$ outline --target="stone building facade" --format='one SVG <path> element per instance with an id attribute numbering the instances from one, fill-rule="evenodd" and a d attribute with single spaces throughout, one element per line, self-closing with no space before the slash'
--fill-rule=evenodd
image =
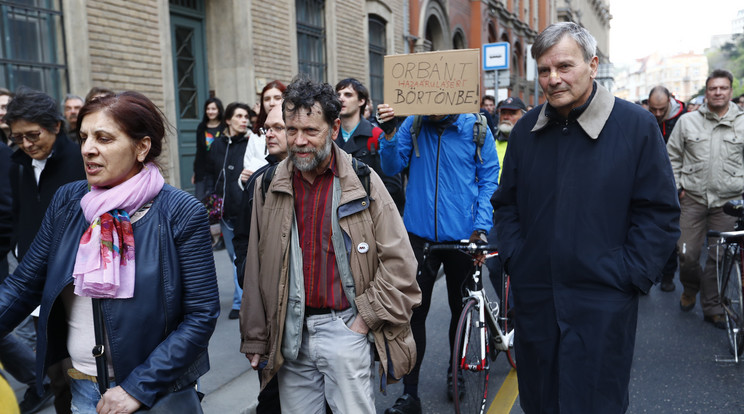
<path id="1" fill-rule="evenodd" d="M 84 96 L 92 86 L 102 86 L 118 91 L 135 90 L 148 95 L 162 110 L 173 127 L 161 160 L 169 183 L 190 190 L 195 143 L 195 130 L 203 115 L 203 102 L 210 96 L 218 96 L 223 102 L 242 101 L 252 106 L 264 85 L 275 79 L 287 83 L 300 71 L 332 84 L 346 77 L 355 77 L 367 85 L 376 104 L 382 102 L 384 55 L 424 51 L 482 47 L 485 43 L 508 42 L 511 48 L 511 68 L 499 85 L 507 95 L 517 95 L 534 105 L 540 93 L 536 82 L 527 77 L 535 63 L 530 60 L 528 48 L 540 31 L 559 17 L 578 21 L 589 28 L 600 42 L 601 62 L 607 59 L 608 10 L 603 0 L 280 0 L 272 1 L 242 0 L 7 0 L 0 2 L 0 31 L 6 42 L 0 42 L 0 86 L 12 89 L 25 85 L 43 90 L 61 101 L 67 92 Z M 490 74 L 482 74 L 483 94 L 488 89 Z"/>
<path id="2" fill-rule="evenodd" d="M 424 51 L 469 48 L 481 49 L 484 44 L 500 42 L 508 42 L 510 49 L 510 69 L 500 78 L 499 87 L 504 98 L 509 95 L 518 95 L 528 103 L 534 100 L 536 85 L 534 79 L 527 80 L 528 52 L 528 45 L 532 44 L 537 34 L 554 20 L 554 0 L 484 0 L 480 1 L 458 0 L 410 0 L 410 49 L 417 52 Z M 481 73 L 482 95 L 494 92 L 494 72 Z"/>
<path id="3" fill-rule="evenodd" d="M 617 87 L 615 93 L 617 97 L 632 101 L 639 101 L 647 98 L 650 91 L 654 86 L 661 85 L 666 87 L 676 98 L 686 102 L 696 96 L 697 92 L 705 87 L 705 82 L 709 73 L 708 61 L 705 54 L 689 52 L 671 55 L 665 55 L 656 53 L 637 60 L 633 65 L 621 68 L 617 72 Z"/>
<path id="4" fill-rule="evenodd" d="M 371 88 L 373 96 L 381 99 L 382 55 L 406 52 L 404 32 L 404 0 L 280 0 L 269 2 L 253 0 L 9 0 L 0 3 L 0 31 L 11 40 L 0 49 L 0 85 L 12 89 L 25 85 L 45 91 L 61 101 L 66 93 L 84 96 L 92 86 L 102 86 L 116 91 L 135 90 L 144 93 L 161 108 L 173 128 L 160 161 L 169 183 L 189 190 L 195 146 L 195 130 L 202 117 L 204 101 L 212 94 L 224 102 L 241 101 L 252 105 L 265 84 L 274 79 L 287 83 L 300 71 L 308 71 L 314 78 L 334 84 L 345 77 L 356 77 Z"/>

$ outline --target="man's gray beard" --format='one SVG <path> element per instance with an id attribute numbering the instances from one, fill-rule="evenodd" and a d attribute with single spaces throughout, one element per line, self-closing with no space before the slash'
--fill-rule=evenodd
<path id="1" fill-rule="evenodd" d="M 324 161 L 330 156 L 332 139 L 331 138 L 332 130 L 327 137 L 325 145 L 321 149 L 317 149 L 310 147 L 304 148 L 301 152 L 299 148 L 293 146 L 290 151 L 290 160 L 298 170 L 305 172 L 314 170 Z M 313 153 L 315 157 L 309 158 L 300 158 L 296 157 L 296 153 L 303 152 Z"/>
<path id="2" fill-rule="evenodd" d="M 509 136 L 513 128 L 512 124 L 508 122 L 503 122 L 498 125 L 498 129 L 503 135 L 508 136 Z"/>

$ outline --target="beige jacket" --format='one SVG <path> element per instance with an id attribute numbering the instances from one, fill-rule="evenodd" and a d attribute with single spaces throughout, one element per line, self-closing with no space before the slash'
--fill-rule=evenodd
<path id="1" fill-rule="evenodd" d="M 333 145 L 342 192 L 339 204 L 339 223 L 348 241 L 349 261 L 356 288 L 356 303 L 359 313 L 373 334 L 381 369 L 391 382 L 411 371 L 416 359 L 415 345 L 410 328 L 412 309 L 420 304 L 421 294 L 416 278 L 417 263 L 401 218 L 394 203 L 378 175 L 370 168 L 370 199 L 353 169 L 350 156 Z M 287 306 L 290 235 L 294 210 L 292 179 L 293 165 L 288 159 L 280 163 L 264 200 L 261 189 L 262 179 L 256 180 L 250 239 L 246 262 L 243 297 L 240 312 L 241 352 L 262 354 L 261 361 L 266 363 L 262 379 L 262 387 L 275 375 L 284 362 L 281 350 Z M 341 209 L 351 209 L 357 212 L 344 216 Z M 357 247 L 365 242 L 369 247 L 367 252 Z M 388 356 L 392 364 L 393 372 L 388 370 Z"/>
<path id="2" fill-rule="evenodd" d="M 712 208 L 721 206 L 730 200 L 740 198 L 744 192 L 744 114 L 735 103 L 729 103 L 728 111 L 722 118 L 712 112 L 704 105 L 697 111 L 682 115 L 676 125 L 667 143 L 667 147 L 678 190 L 684 189 L 685 195 L 691 197 L 694 201 Z"/>

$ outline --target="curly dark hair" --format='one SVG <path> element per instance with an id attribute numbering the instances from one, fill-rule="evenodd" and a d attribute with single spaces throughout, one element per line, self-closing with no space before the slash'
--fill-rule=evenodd
<path id="1" fill-rule="evenodd" d="M 337 118 L 338 119 L 341 107 L 341 104 L 333 87 L 329 84 L 324 82 L 320 83 L 314 81 L 303 75 L 299 75 L 288 85 L 284 95 L 284 100 L 282 104 L 282 108 L 284 117 L 288 114 L 294 115 L 298 109 L 311 109 L 316 102 L 321 106 L 326 122 L 331 126 Z"/>

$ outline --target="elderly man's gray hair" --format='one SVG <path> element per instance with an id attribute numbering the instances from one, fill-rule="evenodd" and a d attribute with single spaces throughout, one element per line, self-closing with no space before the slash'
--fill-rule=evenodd
<path id="1" fill-rule="evenodd" d="M 536 60 L 549 49 L 561 41 L 564 36 L 568 35 L 576 41 L 582 51 L 585 62 L 589 62 L 596 54 L 597 43 L 595 39 L 586 29 L 575 23 L 571 22 L 561 22 L 552 24 L 539 34 L 534 43 L 531 50 L 532 57 Z"/>

